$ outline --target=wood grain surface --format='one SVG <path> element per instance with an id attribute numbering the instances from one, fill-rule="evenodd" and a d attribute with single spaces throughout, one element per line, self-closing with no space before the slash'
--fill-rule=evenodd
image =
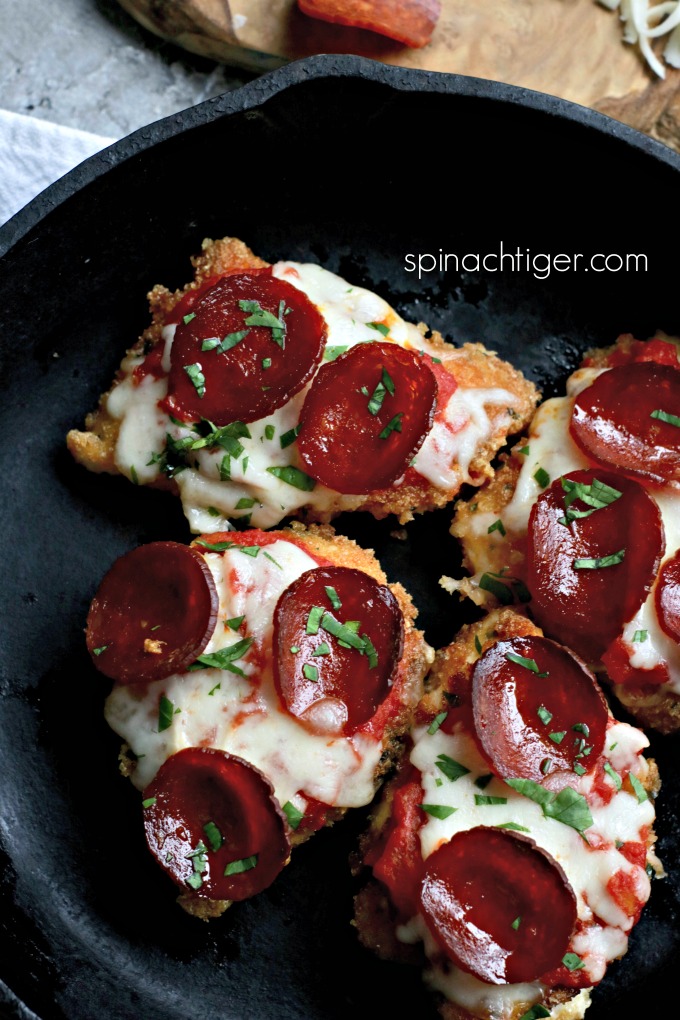
<path id="1" fill-rule="evenodd" d="M 276 67 L 292 59 L 319 53 L 353 53 L 398 65 L 484 77 L 545 92 L 607 113 L 680 151 L 680 71 L 668 68 L 665 80 L 658 79 L 647 67 L 636 48 L 623 42 L 618 14 L 587 0 L 442 0 L 442 13 L 430 43 L 421 49 L 410 49 L 371 32 L 326 24 L 301 14 L 293 0 L 118 0 L 145 27 L 191 52 L 260 72 Z"/>

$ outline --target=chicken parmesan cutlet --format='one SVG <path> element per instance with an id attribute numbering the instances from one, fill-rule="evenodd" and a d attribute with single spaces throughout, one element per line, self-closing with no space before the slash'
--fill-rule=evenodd
<path id="1" fill-rule="evenodd" d="M 92 602 L 87 621 L 87 645 L 95 667 L 114 682 L 104 710 L 109 725 L 123 740 L 122 769 L 141 793 L 140 810 L 149 850 L 180 891 L 179 902 L 187 911 L 205 919 L 221 914 L 231 901 L 245 899 L 268 887 L 289 860 L 291 848 L 353 807 L 369 804 L 383 775 L 397 759 L 434 654 L 414 625 L 416 612 L 400 584 L 389 584 L 374 555 L 325 526 L 295 524 L 289 529 L 266 532 L 255 530 L 201 536 L 188 546 L 175 542 L 153 542 L 121 556 L 106 574 Z"/>
<path id="2" fill-rule="evenodd" d="M 544 635 L 532 622 L 512 609 L 501 609 L 462 629 L 454 643 L 437 654 L 431 677 L 432 688 L 417 710 L 410 746 L 395 777 L 386 784 L 362 844 L 355 869 L 365 880 L 355 902 L 355 922 L 361 942 L 381 957 L 419 964 L 444 1020 L 582 1020 L 592 989 L 602 979 L 610 963 L 626 952 L 629 934 L 650 895 L 650 876 L 664 874 L 654 851 L 654 798 L 660 786 L 656 764 L 642 755 L 649 742 L 639 729 L 615 720 L 594 677 L 580 658 Z"/>
<path id="3" fill-rule="evenodd" d="M 662 334 L 644 342 L 625 334 L 610 348 L 591 351 L 567 382 L 567 394 L 541 403 L 525 438 L 517 443 L 491 482 L 469 501 L 458 505 L 451 530 L 462 542 L 465 565 L 472 576 L 461 580 L 443 579 L 443 585 L 489 605 L 524 600 L 532 617 L 550 637 L 565 642 L 611 682 L 614 693 L 640 723 L 668 734 L 680 728 L 680 367 L 677 344 Z"/>
<path id="4" fill-rule="evenodd" d="M 539 396 L 533 384 L 482 345 L 469 343 L 458 349 L 424 327 L 407 323 L 378 295 L 349 283 L 318 265 L 282 261 L 270 266 L 235 238 L 204 241 L 202 254 L 193 260 L 196 277 L 182 290 L 171 292 L 159 284 L 149 293 L 152 323 L 126 355 L 113 385 L 87 419 L 85 431 L 71 430 L 66 441 L 75 459 L 91 471 L 122 474 L 135 483 L 169 489 L 179 495 L 192 532 L 218 532 L 233 522 L 269 529 L 287 516 L 325 523 L 344 510 L 365 510 L 380 518 L 394 513 L 403 524 L 419 513 L 446 505 L 466 482 L 476 486 L 492 475 L 491 461 L 509 437 L 527 426 Z"/>

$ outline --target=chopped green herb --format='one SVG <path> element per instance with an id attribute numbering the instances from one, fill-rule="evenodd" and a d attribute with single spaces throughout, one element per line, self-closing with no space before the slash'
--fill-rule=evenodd
<path id="1" fill-rule="evenodd" d="M 475 648 L 479 656 L 482 654 L 482 645 L 478 635 L 476 633 L 474 639 Z"/>
<path id="2" fill-rule="evenodd" d="M 494 531 L 498 531 L 501 536 L 504 537 L 506 536 L 506 530 L 501 519 L 499 517 L 493 524 L 488 527 L 487 532 L 489 534 L 493 533 Z"/>
<path id="3" fill-rule="evenodd" d="M 318 681 L 318 668 L 308 663 L 303 664 L 303 674 L 305 678 L 311 681 L 316 682 Z"/>
<path id="4" fill-rule="evenodd" d="M 527 797 L 540 805 L 545 817 L 554 819 L 575 829 L 581 834 L 594 823 L 585 797 L 570 787 L 565 787 L 557 794 L 547 790 L 538 783 L 528 779 L 511 779 L 505 779 L 506 784 L 510 786 L 522 795 Z"/>
<path id="5" fill-rule="evenodd" d="M 195 871 L 186 879 L 187 883 L 192 889 L 197 890 L 201 888 L 203 881 L 201 874 Z"/>
<path id="6" fill-rule="evenodd" d="M 572 726 L 572 730 L 577 732 L 581 732 L 586 738 L 589 736 L 589 726 L 585 723 L 577 723 Z"/>
<path id="7" fill-rule="evenodd" d="M 145 809 L 150 807 L 156 804 L 157 799 L 154 795 L 154 797 L 149 797 L 142 801 L 142 805 Z"/>
<path id="8" fill-rule="evenodd" d="M 243 676 L 243 670 L 233 664 L 234 660 L 242 658 L 253 643 L 253 638 L 244 638 L 231 645 L 215 652 L 202 655 L 198 657 L 195 663 L 188 667 L 190 671 L 206 667 L 218 668 Z"/>
<path id="9" fill-rule="evenodd" d="M 348 345 L 328 345 L 324 351 L 323 360 L 327 362 L 333 361 L 338 357 L 343 354 L 349 349 Z"/>
<path id="10" fill-rule="evenodd" d="M 272 338 L 283 350 L 285 346 L 285 339 L 286 323 L 283 316 L 291 310 L 285 308 L 285 304 L 282 300 L 279 304 L 278 317 L 272 313 L 262 308 L 258 301 L 245 299 L 239 301 L 240 310 L 252 313 L 245 320 L 245 325 L 252 326 L 262 326 L 272 330 Z"/>
<path id="11" fill-rule="evenodd" d="M 218 827 L 213 821 L 208 821 L 203 827 L 203 831 L 204 831 L 211 850 L 216 852 L 220 849 L 224 842 L 224 839 Z"/>
<path id="12" fill-rule="evenodd" d="M 475 781 L 475 785 L 480 789 L 485 789 L 493 778 L 493 774 L 487 774 L 478 777 Z"/>
<path id="13" fill-rule="evenodd" d="M 289 647 L 291 648 L 289 649 L 292 654 L 296 654 L 300 652 L 300 647 L 294 645 Z"/>
<path id="14" fill-rule="evenodd" d="M 197 539 L 194 544 L 213 552 L 223 552 L 232 549 L 236 547 L 236 542 L 228 541 L 213 543 L 203 539 Z"/>
<path id="15" fill-rule="evenodd" d="M 266 370 L 270 368 L 272 363 L 272 359 L 268 357 L 267 357 L 263 359 L 262 360 L 261 364 L 263 370 Z"/>
<path id="16" fill-rule="evenodd" d="M 537 709 L 537 713 L 539 717 L 544 724 L 548 725 L 552 719 L 553 715 L 542 705 Z"/>
<path id="17" fill-rule="evenodd" d="M 104 645 L 97 648 L 93 649 L 93 653 L 95 656 L 99 656 L 110 646 L 108 645 Z"/>
<path id="18" fill-rule="evenodd" d="M 419 807 L 432 816 L 441 820 L 443 820 L 451 816 L 457 810 L 456 808 L 443 805 L 431 804 L 420 804 Z"/>
<path id="19" fill-rule="evenodd" d="M 527 658 L 523 656 L 510 652 L 511 653 L 506 653 L 505 658 L 511 662 L 521 666 L 534 673 L 540 678 L 544 678 L 548 676 L 548 672 L 540 672 L 537 664 L 534 659 Z"/>
<path id="20" fill-rule="evenodd" d="M 448 713 L 444 711 L 436 715 L 430 724 L 427 730 L 427 734 L 433 735 L 440 727 L 442 723 L 446 718 Z"/>
<path id="21" fill-rule="evenodd" d="M 207 865 L 207 849 L 202 840 L 199 840 L 195 849 L 185 856 L 192 861 L 193 871 L 192 875 L 187 879 L 187 883 L 195 890 L 199 889 L 202 885 L 202 874 L 206 871 Z"/>
<path id="22" fill-rule="evenodd" d="M 647 641 L 648 635 L 648 630 L 636 630 L 632 639 L 634 643 L 641 643 Z"/>
<path id="23" fill-rule="evenodd" d="M 586 770 L 579 762 L 574 762 L 573 770 L 577 775 L 581 776 L 585 774 Z"/>
<path id="24" fill-rule="evenodd" d="M 225 625 L 234 631 L 239 629 L 245 617 L 243 615 L 238 617 L 230 618 L 225 621 Z"/>
<path id="25" fill-rule="evenodd" d="M 507 804 L 507 798 L 503 797 L 474 794 L 475 806 L 484 806 L 503 805 Z"/>
<path id="26" fill-rule="evenodd" d="M 258 859 L 258 855 L 256 854 L 246 858 L 230 862 L 225 868 L 224 875 L 226 877 L 237 874 L 243 873 L 256 867 Z"/>
<path id="27" fill-rule="evenodd" d="M 214 696 L 215 692 L 216 691 L 221 688 L 221 683 L 218 682 L 208 693 L 209 696 Z"/>
<path id="28" fill-rule="evenodd" d="M 518 916 L 518 917 L 514 919 L 511 925 L 511 926 L 514 930 L 518 929 L 521 923 L 521 916 Z"/>
<path id="29" fill-rule="evenodd" d="M 651 412 L 650 417 L 680 428 L 680 417 L 658 409 Z"/>
<path id="30" fill-rule="evenodd" d="M 305 814 L 289 801 L 288 801 L 281 807 L 286 816 L 291 829 L 296 830 L 299 826 Z"/>
<path id="31" fill-rule="evenodd" d="M 274 437 L 275 433 L 275 427 L 272 423 L 265 426 L 264 434 L 266 439 L 271 441 Z"/>
<path id="32" fill-rule="evenodd" d="M 237 510 L 248 509 L 252 508 L 255 504 L 256 500 L 253 498 L 245 497 L 241 497 L 236 504 L 235 509 Z"/>
<path id="33" fill-rule="evenodd" d="M 200 363 L 196 363 L 190 365 L 184 366 L 184 370 L 192 383 L 193 384 L 199 398 L 203 397 L 205 393 L 205 377 L 202 371 Z"/>
<path id="34" fill-rule="evenodd" d="M 280 467 L 268 467 L 267 471 L 284 482 L 294 487 L 304 491 L 312 491 L 315 487 L 316 481 L 299 469 L 290 465 Z"/>
<path id="35" fill-rule="evenodd" d="M 468 768 L 448 756 L 444 754 L 440 754 L 436 759 L 435 764 L 444 775 L 452 782 L 457 780 L 471 771 Z"/>
<path id="36" fill-rule="evenodd" d="M 183 317 L 183 322 L 185 325 L 192 321 L 196 316 L 196 313 L 192 312 L 190 312 Z"/>
<path id="37" fill-rule="evenodd" d="M 541 488 L 546 488 L 550 483 L 550 476 L 546 470 L 541 467 L 539 467 L 535 472 L 533 476 L 534 479 L 538 484 Z"/>
<path id="38" fill-rule="evenodd" d="M 500 823 L 494 826 L 499 828 L 522 832 L 528 832 L 532 831 L 528 828 L 511 821 L 510 822 Z"/>
<path id="39" fill-rule="evenodd" d="M 245 456 L 242 461 L 242 468 L 244 475 L 246 471 L 248 466 L 249 461 L 249 457 Z"/>
<path id="40" fill-rule="evenodd" d="M 493 594 L 502 605 L 509 605 L 515 602 L 527 603 L 531 600 L 531 596 L 525 584 L 520 579 L 492 572 L 484 572 L 480 578 L 479 583 L 480 588 Z"/>
<path id="41" fill-rule="evenodd" d="M 605 772 L 607 773 L 614 783 L 617 790 L 620 790 L 622 786 L 622 781 L 620 777 L 617 772 L 613 768 L 609 761 L 605 762 L 603 767 Z"/>
<path id="42" fill-rule="evenodd" d="M 517 453 L 527 456 L 530 454 L 530 447 L 529 445 L 525 445 L 517 450 Z"/>
<path id="43" fill-rule="evenodd" d="M 394 383 L 386 369 L 383 366 L 381 380 L 376 386 L 368 402 L 368 411 L 373 416 L 377 415 L 381 408 L 385 397 L 388 392 L 393 397 L 395 390 Z"/>
<path id="44" fill-rule="evenodd" d="M 326 631 L 355 649 L 364 652 L 366 648 L 366 643 L 365 638 L 359 636 L 355 629 L 350 626 L 350 622 L 343 624 L 337 620 L 328 612 L 324 612 L 321 621 L 321 625 Z"/>
<path id="45" fill-rule="evenodd" d="M 281 565 L 267 552 L 263 550 L 263 556 L 270 561 L 279 569 L 283 569 Z"/>
<path id="46" fill-rule="evenodd" d="M 229 454 L 225 454 L 219 466 L 220 481 L 229 481 L 231 478 L 231 465 L 230 463 L 231 459 Z"/>
<path id="47" fill-rule="evenodd" d="M 313 652 L 313 656 L 323 656 L 327 655 L 331 653 L 331 649 L 327 642 L 322 642 L 315 648 Z"/>
<path id="48" fill-rule="evenodd" d="M 210 339 L 203 342 L 202 347 L 202 351 L 217 349 L 218 353 L 224 353 L 234 347 L 244 339 L 249 334 L 250 330 L 243 330 L 241 331 L 233 332 L 227 335 L 221 340 Z"/>
<path id="49" fill-rule="evenodd" d="M 380 439 L 385 440 L 394 432 L 401 433 L 402 429 L 402 424 L 401 420 L 403 416 L 403 412 L 398 412 L 378 435 Z"/>
<path id="50" fill-rule="evenodd" d="M 334 587 L 330 586 L 325 586 L 325 591 L 333 609 L 337 610 L 341 608 L 342 603 Z"/>
<path id="51" fill-rule="evenodd" d="M 244 448 L 239 439 L 252 437 L 250 431 L 245 423 L 238 421 L 219 428 L 207 420 L 203 425 L 208 427 L 207 433 L 192 441 L 188 448 L 192 450 L 220 447 L 226 451 L 232 458 L 237 459 L 243 454 Z"/>
<path id="52" fill-rule="evenodd" d="M 560 745 L 566 735 L 566 731 L 561 731 L 557 732 L 549 733 L 549 739 L 556 744 Z"/>
<path id="53" fill-rule="evenodd" d="M 320 624 L 325 611 L 323 607 L 317 606 L 313 606 L 309 612 L 306 624 L 306 634 L 310 635 L 314 635 L 318 634 Z"/>
<path id="54" fill-rule="evenodd" d="M 541 1004 L 535 1004 L 519 1018 L 522 1020 L 545 1020 L 545 1018 L 549 1018 L 551 1015 L 550 1011 Z"/>
<path id="55" fill-rule="evenodd" d="M 575 570 L 584 569 L 600 569 L 609 567 L 620 564 L 623 560 L 625 555 L 625 548 L 613 554 L 597 558 L 581 558 L 573 561 L 573 567 Z"/>
<path id="56" fill-rule="evenodd" d="M 255 558 L 258 556 L 261 550 L 260 546 L 254 545 L 255 546 L 237 545 L 236 547 L 239 552 L 250 557 Z"/>
<path id="57" fill-rule="evenodd" d="M 175 712 L 173 703 L 162 693 L 159 700 L 158 732 L 162 732 L 170 727 L 172 723 L 173 716 Z"/>
<path id="58" fill-rule="evenodd" d="M 387 336 L 389 333 L 389 327 L 383 323 L 377 322 L 369 322 L 365 324 L 371 328 L 379 332 L 384 336 Z"/>
<path id="59" fill-rule="evenodd" d="M 648 799 L 648 795 L 642 784 L 632 772 L 629 775 L 630 782 L 632 786 L 637 799 L 638 803 L 642 803 Z"/>
<path id="60" fill-rule="evenodd" d="M 567 527 L 576 519 L 586 518 L 596 511 L 604 508 L 620 498 L 623 493 L 595 478 L 591 484 L 582 483 L 562 477 L 561 482 L 565 497 L 564 501 L 566 512 L 565 517 L 559 518 L 559 523 Z M 571 508 L 572 503 L 578 499 L 592 508 L 586 511 L 580 511 Z"/>
<path id="61" fill-rule="evenodd" d="M 569 952 L 562 958 L 562 962 L 569 971 L 573 971 L 584 968 L 585 965 L 583 961 L 577 954 Z"/>
<path id="62" fill-rule="evenodd" d="M 302 426 L 302 421 L 296 426 L 280 436 L 280 447 L 283 449 L 291 445 L 297 437 Z"/>
<path id="63" fill-rule="evenodd" d="M 540 769 L 543 775 L 547 775 L 552 765 L 552 759 L 546 757 L 546 758 L 541 761 L 540 765 Z"/>
<path id="64" fill-rule="evenodd" d="M 138 476 L 137 471 L 134 465 L 130 465 L 129 472 L 130 470 L 130 478 L 134 485 L 140 485 Z"/>

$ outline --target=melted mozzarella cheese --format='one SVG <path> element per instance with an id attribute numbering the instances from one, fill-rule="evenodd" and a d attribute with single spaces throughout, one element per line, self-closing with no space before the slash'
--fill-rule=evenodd
<path id="1" fill-rule="evenodd" d="M 309 384 L 282 407 L 248 426 L 250 436 L 239 439 L 244 451 L 236 458 L 227 458 L 229 478 L 225 477 L 225 452 L 222 448 L 192 451 L 189 465 L 174 475 L 191 530 L 196 533 L 229 530 L 231 520 L 248 516 L 253 527 L 270 528 L 305 504 L 325 513 L 337 504 L 338 494 L 317 482 L 312 491 L 301 490 L 269 473 L 268 467 L 301 467 L 295 442 L 281 448 L 281 437 L 297 426 Z M 272 267 L 272 274 L 303 291 L 318 308 L 329 327 L 323 362 L 357 344 L 385 338 L 369 323 L 381 323 L 389 328 L 389 340 L 410 349 L 440 355 L 442 350 L 430 346 L 417 327 L 403 320 L 381 297 L 365 289 L 350 286 L 344 279 L 318 266 L 281 261 Z M 111 391 L 106 406 L 110 416 L 121 423 L 115 453 L 116 467 L 129 478 L 148 484 L 160 476 L 159 460 L 169 435 L 174 443 L 197 437 L 190 428 L 172 421 L 157 405 L 167 394 L 167 380 L 145 376 L 140 383 L 132 374 L 145 358 L 130 356 L 123 361 L 121 381 Z M 438 408 L 432 427 L 415 459 L 414 470 L 435 487 L 448 489 L 470 480 L 469 466 L 478 450 L 490 439 L 500 418 L 492 425 L 486 406 L 513 404 L 514 396 L 504 389 L 457 389 L 446 405 Z M 175 325 L 164 327 L 162 369 L 168 373 Z M 362 496 L 343 495 L 343 510 L 360 505 Z M 252 506 L 245 507 L 243 503 L 254 499 Z"/>
<path id="2" fill-rule="evenodd" d="M 608 890 L 608 883 L 619 871 L 631 876 L 639 903 L 647 902 L 651 883 L 644 869 L 630 863 L 616 847 L 628 841 L 645 841 L 644 835 L 654 818 L 654 806 L 648 798 L 639 804 L 637 797 L 611 782 L 612 796 L 605 804 L 595 787 L 593 776 L 574 777 L 573 786 L 586 798 L 594 823 L 586 832 L 587 843 L 574 829 L 553 818 L 546 818 L 539 804 L 519 794 L 496 776 L 484 788 L 484 795 L 506 799 L 505 803 L 478 805 L 475 800 L 481 789 L 474 784 L 482 776 L 488 776 L 488 767 L 471 735 L 461 725 L 451 734 L 422 727 L 415 729 L 411 761 L 420 772 L 424 803 L 447 806 L 456 810 L 445 820 L 429 814 L 419 833 L 423 860 L 460 831 L 480 825 L 521 825 L 530 839 L 549 853 L 563 870 L 576 896 L 578 916 L 585 924 L 584 932 L 573 939 L 570 948 L 582 958 L 589 978 L 594 983 L 600 980 L 608 963 L 625 951 L 632 918 L 622 910 Z M 540 1001 L 545 990 L 539 982 L 517 985 L 490 985 L 458 969 L 443 957 L 419 915 L 396 930 L 398 938 L 405 942 L 422 941 L 430 965 L 425 979 L 451 1001 L 472 1011 L 501 1020 L 511 1017 L 515 1004 Z M 642 784 L 647 779 L 649 766 L 640 753 L 650 743 L 641 731 L 624 723 L 609 722 L 603 756 L 617 773 L 631 771 Z M 443 754 L 469 769 L 468 773 L 453 781 L 446 779 L 435 762 Z"/>
<path id="3" fill-rule="evenodd" d="M 121 736 L 139 759 L 132 777 L 134 784 L 143 791 L 169 756 L 186 747 L 215 747 L 248 760 L 270 779 L 280 804 L 290 801 L 303 810 L 306 796 L 336 807 L 354 807 L 369 803 L 375 792 L 374 776 L 383 749 L 380 740 L 359 734 L 349 737 L 313 734 L 283 708 L 275 689 L 272 660 L 273 614 L 281 593 L 302 573 L 317 566 L 316 561 L 298 546 L 282 539 L 262 547 L 254 558 L 235 547 L 221 555 L 207 553 L 204 557 L 213 574 L 220 600 L 218 621 L 213 635 L 203 654 L 215 653 L 249 636 L 254 641 L 244 656 L 233 664 L 245 675 L 210 667 L 175 675 L 148 685 L 117 685 L 107 699 L 105 714 L 110 727 Z M 159 732 L 159 702 L 163 694 L 174 706 L 171 726 Z M 236 633 L 225 622 L 243 616 L 244 620 Z"/>

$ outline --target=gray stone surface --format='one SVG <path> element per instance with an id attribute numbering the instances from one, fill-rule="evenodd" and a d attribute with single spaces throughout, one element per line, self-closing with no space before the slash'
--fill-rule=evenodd
<path id="1" fill-rule="evenodd" d="M 142 28 L 113 0 L 0 0 L 0 108 L 111 137 L 122 137 L 137 128 L 229 90 L 251 79 L 254 75 L 236 68 L 228 68 L 191 54 L 161 40 Z"/>

